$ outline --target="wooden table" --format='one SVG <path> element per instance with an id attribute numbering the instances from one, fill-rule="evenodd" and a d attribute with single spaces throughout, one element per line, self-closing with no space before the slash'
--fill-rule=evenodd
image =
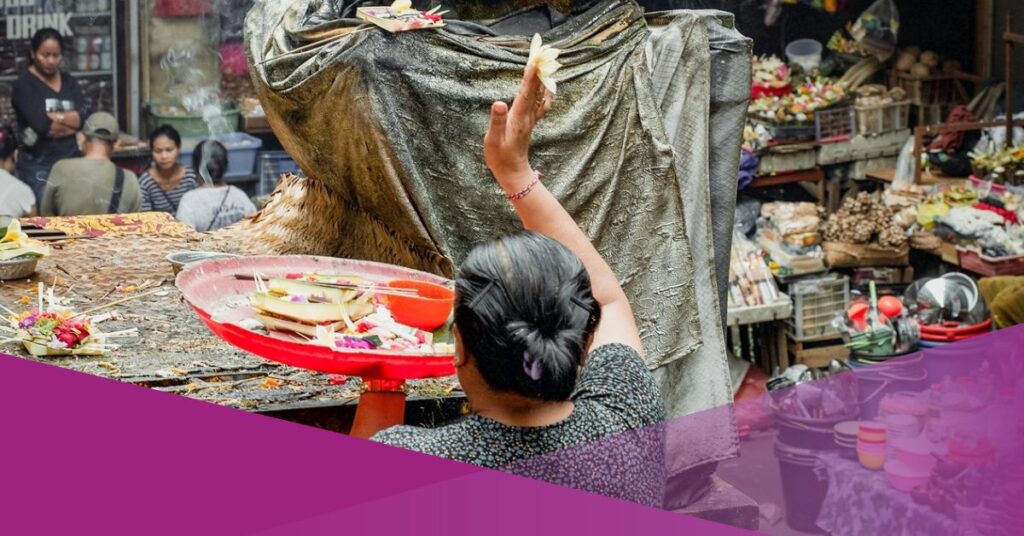
<path id="1" fill-rule="evenodd" d="M 742 345 L 739 357 L 752 361 L 759 357 L 760 364 L 770 375 L 776 367 L 784 371 L 789 365 L 787 343 L 785 331 L 785 321 L 792 316 L 793 308 L 792 300 L 786 295 L 780 293 L 779 299 L 773 304 L 747 307 L 730 307 L 727 312 L 727 322 L 733 342 Z M 756 355 L 749 355 L 748 351 L 751 335 L 740 328 L 758 326 L 756 337 Z"/>
<path id="2" fill-rule="evenodd" d="M 116 316 L 102 325 L 106 332 L 137 328 L 139 337 L 117 340 L 122 347 L 102 357 L 36 358 L 27 353 L 23 346 L 11 341 L 0 346 L 1 352 L 59 367 L 224 406 L 262 414 L 295 415 L 294 421 L 320 426 L 320 422 L 344 432 L 356 413 L 362 389 L 382 394 L 372 397 L 378 415 L 389 416 L 388 424 L 404 416 L 396 411 L 399 399 L 412 421 L 420 418 L 416 415 L 434 415 L 445 403 L 449 409 L 461 404 L 462 394 L 454 377 L 407 381 L 404 389 L 415 408 L 406 407 L 406 394 L 396 395 L 393 384 L 364 382 L 357 379 L 318 373 L 274 363 L 237 349 L 213 335 L 185 302 L 173 282 L 175 277 L 165 256 L 172 251 L 198 249 L 202 237 L 165 214 L 144 214 L 48 219 L 53 229 L 72 221 L 95 221 L 95 229 L 107 235 L 96 238 L 71 240 L 53 245 L 51 255 L 40 260 L 36 274 L 31 279 L 5 282 L 0 287 L 0 304 L 17 311 L 24 311 L 23 296 L 31 303 L 38 281 L 55 288 L 55 293 L 70 300 L 72 308 L 81 311 L 142 292 L 131 288 L 145 286 L 162 291 L 109 309 Z M 134 217 L 145 218 L 146 224 L 137 228 L 130 226 Z M 366 430 L 382 425 L 376 420 Z"/>
<path id="3" fill-rule="evenodd" d="M 934 185 L 954 187 L 967 185 L 970 180 L 961 178 L 947 177 L 941 175 L 930 174 L 926 175 L 922 175 L 921 185 Z M 884 169 L 882 170 L 871 170 L 866 172 L 866 177 L 870 180 L 887 184 L 891 184 L 894 180 L 897 171 L 893 169 Z"/>
<path id="4" fill-rule="evenodd" d="M 763 176 L 755 177 L 749 187 L 754 188 L 762 188 L 778 186 L 789 184 L 799 184 L 808 183 L 816 185 L 814 190 L 808 189 L 812 194 L 816 196 L 820 204 L 827 206 L 826 176 L 822 167 L 816 167 L 811 169 L 789 172 L 780 173 L 768 176 Z"/>

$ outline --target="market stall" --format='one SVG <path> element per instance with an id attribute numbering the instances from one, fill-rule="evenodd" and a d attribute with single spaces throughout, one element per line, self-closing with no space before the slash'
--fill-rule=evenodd
<path id="1" fill-rule="evenodd" d="M 2 351 L 66 368 L 252 412 L 280 415 L 348 432 L 363 384 L 357 376 L 322 374 L 272 362 L 232 347 L 207 329 L 173 284 L 176 269 L 166 257 L 176 252 L 196 249 L 205 238 L 163 214 L 144 214 L 66 218 L 36 218 L 23 220 L 25 232 L 44 241 L 48 251 L 28 278 L 5 281 L 0 288 L 0 304 L 17 314 L 48 307 L 38 305 L 40 284 L 44 285 L 43 299 L 52 291 L 63 305 L 79 313 L 100 307 L 104 308 L 87 317 L 103 316 L 95 328 L 107 334 L 135 330 L 138 335 L 118 338 L 96 355 L 56 356 L 33 356 L 20 340 L 7 340 Z M 408 399 L 418 404 L 431 400 L 423 414 L 435 419 L 442 400 L 461 398 L 453 378 L 408 381 Z"/>

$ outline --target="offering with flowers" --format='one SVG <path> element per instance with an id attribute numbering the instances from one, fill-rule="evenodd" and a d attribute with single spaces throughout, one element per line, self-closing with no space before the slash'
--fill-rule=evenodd
<path id="1" fill-rule="evenodd" d="M 418 284 L 433 290 L 435 295 L 411 288 L 399 281 L 381 284 L 350 275 L 292 274 L 282 278 L 266 278 L 254 273 L 256 288 L 250 303 L 256 313 L 248 328 L 295 334 L 313 343 L 337 350 L 382 351 L 422 355 L 451 354 L 454 350 L 448 326 L 454 294 L 447 288 L 427 283 Z"/>
<path id="2" fill-rule="evenodd" d="M 31 355 L 39 357 L 81 356 L 103 356 L 118 347 L 106 341 L 117 338 L 137 336 L 137 330 L 132 329 L 114 333 L 102 333 L 96 325 L 109 318 L 109 314 L 99 317 L 91 317 L 84 314 L 77 314 L 67 305 L 65 300 L 56 296 L 52 288 L 46 289 L 41 282 L 38 288 L 39 299 L 38 308 L 18 313 L 5 308 L 9 315 L 7 327 L 0 328 L 10 335 L 4 342 L 20 342 Z"/>
<path id="3" fill-rule="evenodd" d="M 790 70 L 787 64 L 776 56 L 772 55 L 766 55 L 764 56 L 756 56 L 753 61 L 753 84 L 773 88 L 789 87 L 791 83 L 790 76 Z"/>
<path id="4" fill-rule="evenodd" d="M 6 228 L 0 228 L 0 261 L 6 261 L 15 259 L 21 257 L 43 257 L 48 255 L 50 251 L 49 247 L 42 243 L 28 237 L 26 233 L 22 231 L 20 223 L 17 219 L 12 219 L 8 224 Z"/>
<path id="5" fill-rule="evenodd" d="M 825 109 L 842 101 L 846 98 L 847 94 L 845 87 L 827 78 L 817 78 L 812 80 L 808 80 L 784 96 L 764 96 L 752 102 L 749 109 L 750 113 L 754 118 L 774 124 L 790 124 L 809 123 L 813 122 L 815 112 Z"/>
<path id="6" fill-rule="evenodd" d="M 405 31 L 444 27 L 445 24 L 441 16 L 448 11 L 439 12 L 440 6 L 428 11 L 421 11 L 414 8 L 410 0 L 397 0 L 389 6 L 363 7 L 357 8 L 357 18 L 364 20 L 393 33 Z"/>
<path id="7" fill-rule="evenodd" d="M 756 99 L 764 97 L 780 97 L 790 93 L 792 89 L 790 74 L 790 67 L 776 56 L 772 55 L 756 56 L 753 61 L 752 86 L 752 97 Z"/>
<path id="8" fill-rule="evenodd" d="M 979 148 L 969 153 L 975 173 L 980 179 L 991 179 L 998 183 L 1019 184 L 1024 183 L 1024 146 L 1019 146 L 1000 149 L 990 146 L 986 148 Z"/>

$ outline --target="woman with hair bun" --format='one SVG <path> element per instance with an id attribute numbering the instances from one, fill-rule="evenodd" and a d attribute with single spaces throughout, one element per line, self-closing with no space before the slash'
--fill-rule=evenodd
<path id="1" fill-rule="evenodd" d="M 192 161 L 195 171 L 202 179 L 205 185 L 188 191 L 181 199 L 175 216 L 178 220 L 201 232 L 213 231 L 232 225 L 256 212 L 256 208 L 245 193 L 237 187 L 228 184 L 224 181 L 229 162 L 227 149 L 222 143 L 214 139 L 208 139 L 200 143 L 193 152 Z"/>
<path id="2" fill-rule="evenodd" d="M 382 431 L 372 438 L 383 443 L 490 468 L 498 468 L 526 476 L 660 508 L 664 490 L 664 458 L 662 422 L 666 415 L 659 391 L 641 359 L 642 345 L 630 305 L 613 271 L 530 166 L 528 156 L 531 132 L 550 107 L 553 95 L 543 87 L 531 63 L 512 106 L 497 101 L 491 108 L 491 124 L 484 141 L 485 161 L 527 230 L 476 246 L 459 268 L 455 281 L 456 370 L 471 412 L 459 421 L 431 429 L 401 426 Z"/>

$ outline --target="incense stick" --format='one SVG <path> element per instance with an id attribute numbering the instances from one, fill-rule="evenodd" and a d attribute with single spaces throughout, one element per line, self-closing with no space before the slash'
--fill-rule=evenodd
<path id="1" fill-rule="evenodd" d="M 93 308 L 83 312 L 76 314 L 69 318 L 76 318 L 82 316 L 87 316 L 99 311 L 118 305 L 155 294 L 161 291 L 159 289 L 155 289 L 145 293 L 139 294 L 111 302 L 107 304 Z"/>
<path id="2" fill-rule="evenodd" d="M 315 286 L 359 291 L 372 292 L 377 294 L 424 298 L 418 291 L 411 289 L 406 289 L 387 287 L 376 285 L 366 285 L 335 283 L 320 281 L 313 281 L 297 280 L 303 283 Z M 252 276 L 244 274 L 235 274 L 234 278 L 238 280 L 251 281 L 262 281 L 266 276 L 254 273 Z M 265 292 L 266 289 L 261 290 L 258 284 L 256 291 Z"/>

